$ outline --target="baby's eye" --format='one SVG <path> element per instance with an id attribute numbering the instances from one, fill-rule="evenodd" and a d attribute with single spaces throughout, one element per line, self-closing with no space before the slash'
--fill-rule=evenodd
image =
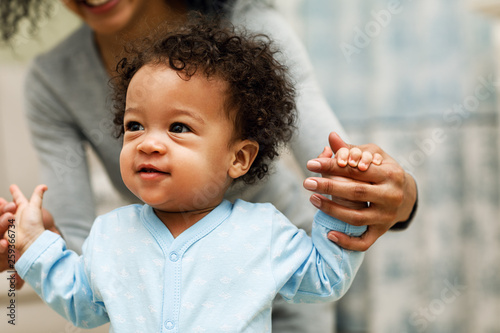
<path id="1" fill-rule="evenodd" d="M 181 133 L 190 132 L 191 130 L 187 125 L 180 123 L 173 123 L 170 128 L 170 132 L 177 133 Z"/>
<path id="2" fill-rule="evenodd" d="M 144 130 L 144 127 L 139 123 L 135 121 L 131 121 L 127 123 L 126 122 L 125 129 L 127 131 L 137 131 Z"/>

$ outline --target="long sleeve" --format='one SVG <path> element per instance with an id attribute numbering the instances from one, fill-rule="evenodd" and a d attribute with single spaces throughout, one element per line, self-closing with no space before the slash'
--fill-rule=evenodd
<path id="1" fill-rule="evenodd" d="M 288 301 L 299 303 L 305 302 L 332 301 L 336 300 L 343 296 L 350 286 L 354 277 L 362 262 L 365 253 L 345 250 L 327 239 L 327 233 L 332 230 L 340 231 L 352 236 L 359 236 L 366 230 L 365 226 L 355 227 L 333 218 L 319 211 L 315 217 L 312 230 L 312 238 L 307 237 L 304 232 L 295 228 L 285 221 L 285 217 L 279 214 L 276 215 L 277 222 L 273 222 L 273 239 L 271 243 L 271 256 L 273 271 L 279 292 Z"/>
<path id="2" fill-rule="evenodd" d="M 76 326 L 86 328 L 93 328 L 109 322 L 108 315 L 102 303 L 95 300 L 89 280 L 90 276 L 86 271 L 84 263 L 86 259 L 80 257 L 74 252 L 66 249 L 64 240 L 58 235 L 46 230 L 28 249 L 15 265 L 20 276 L 29 283 L 44 301 L 53 309 Z"/>

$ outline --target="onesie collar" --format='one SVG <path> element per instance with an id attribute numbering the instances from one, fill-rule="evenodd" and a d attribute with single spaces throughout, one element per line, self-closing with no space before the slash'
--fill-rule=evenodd
<path id="1" fill-rule="evenodd" d="M 224 199 L 221 203 L 208 214 L 199 221 L 179 235 L 177 238 L 174 238 L 168 229 L 160 219 L 156 215 L 152 207 L 146 204 L 143 207 L 141 213 L 141 221 L 155 239 L 165 254 L 175 251 L 181 255 L 193 244 L 208 234 L 225 220 L 226 220 L 231 213 L 233 207 L 232 203 Z"/>

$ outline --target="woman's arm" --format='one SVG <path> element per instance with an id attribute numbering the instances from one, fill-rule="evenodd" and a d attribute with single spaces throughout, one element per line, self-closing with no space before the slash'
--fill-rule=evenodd
<path id="1" fill-rule="evenodd" d="M 249 29 L 266 34 L 277 43 L 282 55 L 280 61 L 284 62 L 289 68 L 297 89 L 297 107 L 299 115 L 299 128 L 291 146 L 293 155 L 306 174 L 313 172 L 320 173 L 325 177 L 318 179 L 318 188 L 313 191 L 345 200 L 358 199 L 360 187 L 372 204 L 369 209 L 357 210 L 351 209 L 327 200 L 325 196 L 311 195 L 311 201 L 324 212 L 352 224 L 369 226 L 369 232 L 360 239 L 353 239 L 338 234 L 339 245 L 352 250 L 366 250 L 383 234 L 397 223 L 408 219 L 416 203 L 417 194 L 415 181 L 397 162 L 375 145 L 359 146 L 366 150 L 383 154 L 385 162 L 381 168 L 373 168 L 365 172 L 352 173 L 342 168 L 332 168 L 326 160 L 316 167 L 308 166 L 308 161 L 316 156 L 316 152 L 321 149 L 330 142 L 334 151 L 346 144 L 338 137 L 332 139 L 329 135 L 333 130 L 345 138 L 345 132 L 327 102 L 315 77 L 313 68 L 304 46 L 289 25 L 273 8 L 260 4 L 253 6 L 247 6 L 235 11 L 236 19 Z"/>
<path id="2" fill-rule="evenodd" d="M 47 210 L 51 213 L 69 248 L 79 252 L 95 218 L 95 209 L 84 143 L 83 135 L 67 111 L 64 99 L 51 89 L 50 80 L 39 71 L 35 62 L 28 74 L 25 85 L 26 107 L 27 118 L 33 144 L 38 154 L 40 164 L 42 181 L 51 189 L 47 193 L 44 203 Z"/>

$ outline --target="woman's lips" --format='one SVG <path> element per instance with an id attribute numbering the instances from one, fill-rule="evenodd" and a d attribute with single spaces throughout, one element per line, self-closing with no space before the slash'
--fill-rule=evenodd
<path id="1" fill-rule="evenodd" d="M 86 5 L 91 7 L 95 7 L 103 5 L 113 0 L 80 0 L 80 2 L 85 4 Z"/>
<path id="2" fill-rule="evenodd" d="M 106 12 L 114 8 L 120 1 L 121 0 L 79 0 L 79 2 L 83 4 L 86 9 L 90 12 L 94 14 L 101 14 Z"/>

